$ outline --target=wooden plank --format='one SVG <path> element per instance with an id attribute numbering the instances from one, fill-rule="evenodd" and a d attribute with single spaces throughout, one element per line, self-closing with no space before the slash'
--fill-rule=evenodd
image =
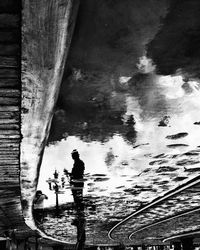
<path id="1" fill-rule="evenodd" d="M 11 143 L 13 142 L 9 143 L 6 143 L 0 142 L 0 150 L 5 150 L 3 151 L 8 150 L 18 150 L 19 148 L 19 143 L 20 141 L 18 140 L 20 139 L 16 139 L 19 141 L 18 143 Z M 2 139 L 1 137 L 0 141 Z"/>
<path id="2" fill-rule="evenodd" d="M 3 179 L 3 181 L 10 181 L 18 179 L 18 182 L 19 180 L 18 176 L 19 178 L 19 174 L 17 177 L 16 175 L 14 176 L 10 175 L 12 176 L 9 175 L 5 175 Z M 0 178 L 1 180 L 1 176 Z"/>
<path id="3" fill-rule="evenodd" d="M 0 147 L 1 151 L 2 149 L 6 150 L 5 149 L 10 147 L 13 148 L 19 148 L 19 143 L 19 139 L 14 139 L 17 140 L 18 140 L 18 143 L 16 142 L 9 141 L 11 142 L 8 141 L 8 142 L 3 141 L 6 139 L 4 138 L 0 138 Z"/>
<path id="4" fill-rule="evenodd" d="M 16 179 L 11 180 L 3 181 L 5 180 L 0 181 L 0 189 L 5 189 L 5 185 L 7 189 L 8 188 L 13 188 L 17 189 L 19 186 L 19 180 L 15 178 Z M 0 199 L 0 202 L 2 204 L 5 204 L 6 201 L 8 204 L 7 200 L 5 201 L 3 201 Z M 16 202 L 16 197 L 14 197 L 13 198 Z M 9 202 L 10 204 L 10 200 L 9 198 Z M 2 203 L 1 202 L 2 201 Z"/>
<path id="5" fill-rule="evenodd" d="M 15 199 L 17 198 L 18 200 L 17 193 L 19 192 L 15 191 L 17 192 L 8 192 L 4 194 L 1 194 L 2 199 L 0 201 L 0 205 L 2 208 L 2 205 L 6 204 L 7 206 L 6 202 L 8 198 L 9 195 L 9 199 Z M 9 206 L 10 211 L 12 207 L 11 206 L 16 206 L 15 204 L 11 205 L 10 203 Z M 17 210 L 16 207 L 14 209 L 14 211 Z M 16 189 L 15 185 L 14 188 Z"/>
<path id="6" fill-rule="evenodd" d="M 3 0 L 5 1 L 0 1 L 0 13 L 13 13 L 13 14 L 15 13 L 19 15 L 21 8 L 21 1 L 19 0 L 5 0 L 7 1 Z"/>
<path id="7" fill-rule="evenodd" d="M 20 94 L 20 90 L 14 89 L 7 89 L 3 88 L 1 89 L 0 90 L 0 97 L 20 97 L 21 93 Z"/>
<path id="8" fill-rule="evenodd" d="M 18 164 L 14 165 L 15 164 L 11 165 L 0 165 L 0 169 L 2 170 L 6 169 L 4 170 L 11 169 L 15 169 L 15 170 L 19 169 L 19 165 Z"/>
<path id="9" fill-rule="evenodd" d="M 7 106 L 0 106 L 0 112 L 3 112 L 1 111 L 6 112 L 8 111 L 9 112 L 12 111 L 10 112 L 15 111 L 19 111 L 20 107 L 19 109 L 19 106 L 15 105 L 9 105 Z"/>
<path id="10" fill-rule="evenodd" d="M 12 144 L 6 143 L 8 144 L 2 144 L 1 142 L 0 146 L 0 150 L 3 151 L 9 151 L 7 152 L 12 151 L 14 152 L 15 150 L 18 151 L 19 151 L 19 147 L 20 149 L 19 144 L 20 143 L 16 144 Z"/>
<path id="11" fill-rule="evenodd" d="M 19 192 L 17 189 L 16 192 L 9 192 L 9 191 L 5 193 L 1 194 L 1 198 L 2 198 L 0 202 L 1 206 L 6 203 L 6 197 L 7 199 L 9 195 L 9 199 L 11 199 L 16 198 L 14 199 L 18 198 L 17 195 Z M 16 189 L 15 185 L 14 188 Z"/>
<path id="12" fill-rule="evenodd" d="M 19 160 L 19 159 L 18 155 L 14 154 L 13 155 L 11 151 L 10 155 L 6 154 L 8 155 L 3 154 L 5 155 L 0 155 L 0 160 L 4 160 L 9 159 L 7 160 L 11 159 L 11 160 L 15 159 Z"/>
<path id="13" fill-rule="evenodd" d="M 0 134 L 0 139 L 21 139 L 21 136 L 16 134 Z"/>
<path id="14" fill-rule="evenodd" d="M 12 88 L 10 87 L 14 88 L 18 88 L 22 85 L 21 84 L 20 80 L 16 77 L 13 78 L 5 79 L 6 78 L 2 79 L 0 77 L 0 88 L 7 88 L 9 87 Z"/>
<path id="15" fill-rule="evenodd" d="M 7 125 L 12 124 L 10 125 L 15 124 L 19 124 L 19 119 L 1 119 L 1 116 L 0 118 L 0 126 L 4 125 L 5 127 L 5 124 L 9 124 Z"/>
<path id="16" fill-rule="evenodd" d="M 0 28 L 17 28 L 20 24 L 20 19 L 19 15 L 13 14 L 2 13 L 1 15 L 0 13 Z"/>
<path id="17" fill-rule="evenodd" d="M 0 29 L 0 42 L 2 45 L 10 43 L 16 43 L 19 39 L 20 35 L 20 31 L 16 29 L 12 30 L 6 29 Z"/>
<path id="18" fill-rule="evenodd" d="M 7 159 L 9 160 L 0 159 L 0 165 L 14 165 L 19 164 L 19 159 L 15 160 L 10 159 L 12 160 Z"/>
<path id="19" fill-rule="evenodd" d="M 14 180 L 16 181 L 1 181 L 0 184 L 0 189 L 6 190 L 5 189 L 5 184 L 7 189 L 12 188 L 18 189 L 19 187 L 19 180 Z M 1 204 L 1 200 L 0 198 L 0 202 Z"/>
<path id="20" fill-rule="evenodd" d="M 20 186 L 18 185 L 17 187 L 16 185 L 12 183 L 12 186 L 10 182 L 6 183 L 8 184 L 8 187 L 6 189 L 4 188 L 5 189 L 1 188 L 0 191 L 1 195 L 3 193 L 12 193 L 10 194 L 14 193 L 18 193 L 18 190 L 20 190 Z M 16 202 L 20 202 L 18 200 L 14 200 Z"/>
<path id="21" fill-rule="evenodd" d="M 0 119 L 19 119 L 20 115 L 20 113 L 18 112 L 0 112 Z"/>
<path id="22" fill-rule="evenodd" d="M 0 68 L 4 67 L 5 68 L 19 68 L 19 65 L 17 57 L 10 57 L 0 56 Z"/>
<path id="23" fill-rule="evenodd" d="M 0 155 L 7 155 L 11 154 L 14 155 L 18 155 L 19 153 L 19 148 L 13 149 L 5 148 L 5 151 L 3 148 L 3 151 L 1 147 L 0 149 Z"/>
<path id="24" fill-rule="evenodd" d="M 11 56 L 16 55 L 20 53 L 20 45 L 18 44 L 6 44 L 4 45 L 0 44 L 0 55 L 3 56 Z"/>
<path id="25" fill-rule="evenodd" d="M 3 182 L 7 181 L 18 180 L 19 181 L 20 172 L 14 172 L 16 173 L 12 172 L 8 172 L 7 170 L 4 175 L 0 175 L 0 182 L 5 181 Z"/>
<path id="26" fill-rule="evenodd" d="M 0 68 L 0 78 L 17 79 L 19 78 L 19 70 L 15 68 Z M 1 50 L 1 45 L 0 44 L 0 49 Z M 2 51 L 0 51 L 0 56 L 1 54 L 1 52 Z"/>
<path id="27" fill-rule="evenodd" d="M 0 144 L 0 150 L 3 151 L 11 151 L 12 149 L 12 152 L 16 151 L 14 150 L 19 151 L 19 144 L 14 145 L 12 144 L 6 143 L 8 144 Z"/>
<path id="28" fill-rule="evenodd" d="M 7 181 L 13 178 L 19 179 L 19 176 L 20 172 L 19 171 L 13 172 L 8 172 L 8 171 L 3 174 L 5 175 L 0 175 L 0 181 L 3 180 L 3 181 Z"/>
<path id="29" fill-rule="evenodd" d="M 3 182 L 9 182 L 13 180 L 18 180 L 19 183 L 20 173 L 14 173 L 16 174 L 12 173 L 5 173 L 5 175 L 4 176 L 0 176 L 0 183 Z M 1 193 L 1 198 L 3 198 L 3 196 Z M 11 192 L 10 193 L 11 195 Z"/>
<path id="30" fill-rule="evenodd" d="M 18 129 L 0 129 L 0 135 L 19 135 L 20 133 L 19 128 L 18 130 L 19 127 L 16 128 Z"/>
<path id="31" fill-rule="evenodd" d="M 2 124 L 0 122 L 0 130 L 15 130 L 15 131 L 19 129 L 20 129 L 20 125 L 18 123 L 14 124 L 10 123 L 8 124 L 4 124 L 6 123 Z"/>
<path id="32" fill-rule="evenodd" d="M 0 105 L 16 105 L 20 103 L 20 99 L 19 98 L 11 97 L 0 97 Z"/>
<path id="33" fill-rule="evenodd" d="M 0 145 L 3 145 L 7 143 L 12 145 L 15 146 L 19 146 L 19 143 L 18 145 L 19 141 L 20 140 L 13 138 L 14 139 L 0 138 Z"/>
<path id="34" fill-rule="evenodd" d="M 3 175 L 2 173 L 0 176 L 0 180 L 3 176 L 4 179 L 6 176 L 16 176 L 17 179 L 18 177 L 20 172 L 16 170 L 14 171 L 16 172 L 12 171 L 5 171 Z"/>

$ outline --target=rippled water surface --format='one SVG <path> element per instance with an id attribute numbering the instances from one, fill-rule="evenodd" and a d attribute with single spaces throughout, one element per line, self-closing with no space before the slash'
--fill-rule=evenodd
<path id="1" fill-rule="evenodd" d="M 106 235 L 109 224 L 111 225 L 164 192 L 199 174 L 200 166 L 199 156 L 200 152 L 200 127 L 198 123 L 200 119 L 200 100 L 199 83 L 194 81 L 188 82 L 189 93 L 185 90 L 182 76 L 158 76 L 152 73 L 146 75 L 144 80 L 138 88 L 127 83 L 126 91 L 112 91 L 106 109 L 97 107 L 95 115 L 104 117 L 108 123 L 116 120 L 116 128 L 112 128 L 109 136 L 109 131 L 102 131 L 104 135 L 101 139 L 101 125 L 100 121 L 91 125 L 93 130 L 98 125 L 96 140 L 91 130 L 83 126 L 90 126 L 90 121 L 86 119 L 82 124 L 77 124 L 79 131 L 69 131 L 67 127 L 70 121 L 66 122 L 66 131 L 61 140 L 49 143 L 45 150 L 38 188 L 48 195 L 47 207 L 55 205 L 55 193 L 48 190 L 47 178 L 53 178 L 53 171 L 58 170 L 60 179 L 64 168 L 70 171 L 73 165 L 70 152 L 75 148 L 80 152 L 81 159 L 85 162 L 85 181 L 84 196 L 86 207 L 86 214 L 87 224 L 86 229 L 88 236 L 87 243 L 99 243 L 101 239 L 97 240 L 96 236 L 100 230 L 102 235 Z M 67 209 L 60 218 L 49 217 L 44 226 L 46 230 L 54 234 L 59 238 L 64 238 L 70 241 L 76 241 L 75 227 L 71 225 L 73 215 Z M 59 196 L 59 204 L 65 204 L 73 203 L 70 187 L 66 180 L 66 184 Z M 63 113 L 59 110 L 56 115 L 58 120 Z M 105 112 L 109 112 L 109 116 L 105 117 Z M 91 205 L 95 205 L 94 212 Z M 72 133 L 67 136 L 66 132 Z"/>
<path id="2" fill-rule="evenodd" d="M 56 109 L 53 120 L 48 144 L 44 153 L 38 187 L 50 198 L 46 201 L 47 215 L 43 228 L 46 233 L 65 241 L 75 243 L 77 230 L 73 223 L 76 214 L 70 187 L 67 178 L 63 174 L 64 167 L 70 172 L 73 165 L 70 152 L 76 148 L 85 164 L 84 188 L 83 193 L 85 209 L 84 213 L 86 221 L 85 227 L 87 244 L 113 244 L 107 236 L 108 232 L 115 224 L 128 215 L 164 193 L 200 174 L 200 88 L 198 62 L 198 58 L 189 62 L 180 56 L 174 55 L 174 51 L 179 49 L 178 43 L 174 34 L 182 31 L 182 27 L 176 19 L 181 18 L 176 12 L 179 7 L 170 9 L 167 16 L 168 1 L 160 1 L 160 7 L 157 1 L 155 6 L 137 6 L 138 13 L 149 10 L 146 21 L 136 15 L 131 16 L 136 19 L 133 23 L 134 31 L 134 36 L 124 35 L 124 29 L 120 29 L 116 36 L 112 37 L 115 43 L 105 48 L 98 29 L 94 32 L 88 29 L 85 35 L 90 34 L 91 40 L 87 48 L 88 39 L 84 44 L 84 38 L 73 42 L 69 60 L 72 65 L 64 77 Z M 65 177 L 65 187 L 60 187 L 59 200 L 61 211 L 59 216 L 55 216 L 54 211 L 56 201 L 54 191 L 49 190 L 47 179 L 52 179 L 55 170 L 59 172 L 59 181 Z M 191 27 L 186 14 L 197 20 L 196 12 L 190 15 L 190 6 L 185 6 L 183 0 L 185 27 Z M 108 24 L 113 24 L 110 19 L 103 29 L 111 29 Z M 131 53 L 127 52 L 123 46 L 125 41 Z M 161 27 L 159 21 L 166 16 Z M 81 58 L 77 57 L 76 51 L 80 52 Z M 102 58 L 97 52 L 102 49 Z M 163 49 L 166 42 L 167 46 L 167 52 Z M 127 24 L 124 20 L 118 26 Z M 179 45 L 184 51 L 184 43 Z M 95 25 L 102 20 L 97 18 Z M 173 46 L 167 43 L 174 40 Z M 106 40 L 111 33 L 106 33 Z M 159 9 L 155 14 L 155 7 Z M 110 61 L 106 58 L 110 54 Z M 119 50 L 121 54 L 115 54 Z M 126 19 L 125 15 L 120 17 Z"/>

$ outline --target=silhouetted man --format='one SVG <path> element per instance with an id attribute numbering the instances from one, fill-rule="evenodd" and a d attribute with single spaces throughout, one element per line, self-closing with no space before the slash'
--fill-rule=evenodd
<path id="1" fill-rule="evenodd" d="M 77 150 L 73 150 L 71 154 L 74 161 L 74 162 L 71 174 L 66 170 L 64 170 L 65 174 L 70 176 L 70 183 L 73 196 L 75 204 L 77 207 L 77 209 L 83 209 L 83 201 L 82 203 L 83 197 L 83 190 L 84 184 L 83 177 L 85 168 L 84 163 L 79 157 L 79 154 Z"/>

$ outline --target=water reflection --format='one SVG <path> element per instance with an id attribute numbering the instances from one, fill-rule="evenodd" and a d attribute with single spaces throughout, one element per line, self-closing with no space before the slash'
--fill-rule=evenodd
<path id="1" fill-rule="evenodd" d="M 99 26 L 98 19 L 94 23 L 90 21 L 86 25 L 87 29 L 79 30 L 83 35 L 80 40 L 75 40 L 81 47 L 72 48 L 70 62 L 66 67 L 65 73 L 52 125 L 48 143 L 44 154 L 38 188 L 42 189 L 49 197 L 46 203 L 46 208 L 50 210 L 55 204 L 55 194 L 49 191 L 45 178 L 47 168 L 50 174 L 54 174 L 55 168 L 61 176 L 65 168 L 65 173 L 70 172 L 74 161 L 69 156 L 74 148 L 78 149 L 85 164 L 85 171 L 81 182 L 67 180 L 65 175 L 64 183 L 61 187 L 59 197 L 60 217 L 54 217 L 49 211 L 48 220 L 43 224 L 45 232 L 72 243 L 78 242 L 75 236 L 80 230 L 74 228 L 79 222 L 83 232 L 82 237 L 87 233 L 86 245 L 111 244 L 106 233 L 118 222 L 123 218 L 165 192 L 177 186 L 200 173 L 200 164 L 199 160 L 200 152 L 199 144 L 200 138 L 200 85 L 199 78 L 193 78 L 181 70 L 173 70 L 173 76 L 166 65 L 174 60 L 175 56 L 167 62 L 161 53 L 156 53 L 157 49 L 162 49 L 162 36 L 168 33 L 164 31 L 158 33 L 156 41 L 152 40 L 160 26 L 160 16 L 165 16 L 167 7 L 166 1 L 157 2 L 150 12 L 145 16 L 145 24 L 140 21 L 144 19 L 143 9 L 148 7 L 151 1 L 147 1 L 141 5 L 141 15 L 132 14 L 121 16 L 125 19 L 129 17 L 137 19 L 138 27 L 145 26 L 145 32 L 141 29 L 138 36 L 134 24 L 129 25 L 132 29 L 134 37 L 123 36 L 118 40 L 114 39 L 114 44 L 126 44 L 129 39 L 134 52 L 131 57 L 119 51 L 120 61 L 118 57 L 118 50 L 103 44 L 103 51 L 111 51 L 95 59 L 97 51 L 102 51 L 96 47 L 100 41 L 95 32 L 86 34 L 89 24 Z M 112 58 L 111 63 L 118 66 L 109 71 L 98 70 L 98 66 L 107 67 L 110 62 L 107 57 Z M 107 14 L 108 24 L 120 20 L 119 16 L 110 21 L 110 12 L 101 11 L 101 13 Z M 75 58 L 79 62 L 78 50 L 86 64 L 76 63 Z M 106 31 L 114 26 L 105 24 L 106 38 L 112 33 Z M 80 53 L 84 43 L 84 35 L 91 39 L 85 39 L 84 53 Z M 177 52 L 168 46 L 167 53 Z M 146 21 L 152 15 L 153 25 Z M 118 2 L 123 10 L 128 6 Z M 127 11 L 138 11 L 138 6 Z M 127 27 L 126 20 L 119 25 Z M 94 11 L 88 11 L 88 16 L 93 15 Z M 146 56 L 152 54 L 154 61 Z M 85 49 L 94 52 L 85 54 Z M 167 75 L 162 75 L 157 72 L 167 72 Z M 165 26 L 171 26 L 172 22 L 167 22 Z M 93 39 L 95 40 L 94 44 L 87 43 Z M 155 13 L 155 8 L 159 10 L 159 15 Z M 177 34 L 172 27 L 172 34 Z M 161 67 L 164 60 L 166 67 Z M 145 45 L 151 40 L 150 46 Z M 103 57 L 105 63 L 100 63 Z M 83 24 L 88 17 L 84 17 Z M 173 16 L 182 18 L 177 14 Z M 101 32 L 101 27 L 96 32 Z M 132 1 L 133 5 L 138 1 Z M 97 11 L 102 8 L 98 6 Z M 82 188 L 84 182 L 84 191 Z M 80 188 L 78 192 L 76 188 Z"/>
<path id="2" fill-rule="evenodd" d="M 84 178 L 84 172 L 85 168 L 84 163 L 79 157 L 79 154 L 77 150 L 73 150 L 71 156 L 72 154 L 72 158 L 74 161 L 73 167 L 71 173 L 66 170 L 68 169 L 64 169 L 64 172 L 67 177 L 71 179 L 69 180 L 75 205 L 77 209 L 78 210 L 82 211 L 84 210 L 83 201 L 83 196 Z"/>
<path id="3" fill-rule="evenodd" d="M 69 156 L 73 148 L 78 148 L 85 163 L 85 170 L 83 178 L 84 184 L 84 196 L 81 188 L 80 193 L 76 198 L 75 192 L 71 192 L 72 187 L 66 179 L 65 187 L 59 197 L 60 205 L 68 207 L 68 212 L 64 212 L 62 217 L 57 219 L 49 218 L 49 222 L 44 225 L 45 230 L 58 237 L 75 243 L 77 239 L 73 238 L 76 233 L 73 229 L 71 223 L 78 217 L 74 212 L 74 202 L 84 207 L 84 218 L 88 221 L 84 225 L 88 236 L 86 240 L 86 244 L 97 244 L 107 241 L 107 231 L 116 223 L 134 210 L 139 208 L 158 196 L 186 180 L 197 175 L 200 170 L 200 164 L 198 158 L 200 154 L 198 141 L 200 140 L 199 126 L 197 117 L 200 117 L 200 100 L 199 83 L 187 81 L 192 92 L 185 91 L 185 79 L 181 76 L 159 76 L 152 72 L 143 77 L 141 86 L 133 83 L 134 78 L 128 79 L 126 91 L 116 90 L 111 90 L 108 108 L 104 111 L 96 109 L 94 117 L 87 120 L 89 115 L 85 111 L 77 119 L 75 113 L 67 119 L 67 110 L 55 114 L 54 126 L 60 131 L 69 133 L 61 140 L 49 143 L 44 155 L 39 185 L 47 193 L 48 186 L 44 179 L 46 169 L 53 173 L 55 169 L 62 174 L 64 169 L 70 172 L 73 161 Z M 55 230 L 52 225 L 60 223 L 68 228 L 67 232 L 63 232 L 62 228 Z M 55 205 L 55 199 L 48 193 L 49 198 L 47 206 Z M 82 126 L 75 122 L 80 118 Z M 75 183 L 75 185 L 83 185 L 83 181 Z M 65 112 L 66 119 L 62 119 Z M 69 212 L 71 205 L 73 212 Z M 99 117 L 103 118 L 101 123 Z"/>
<path id="4" fill-rule="evenodd" d="M 49 222 L 51 217 L 55 221 L 56 218 L 63 218 L 67 213 L 68 217 L 70 214 L 69 210 L 71 209 L 72 213 L 71 214 L 71 225 L 76 227 L 77 233 L 77 240 L 75 249 L 79 250 L 84 248 L 86 238 L 86 234 L 85 229 L 86 225 L 85 206 L 83 197 L 84 179 L 84 169 L 85 171 L 84 162 L 79 158 L 79 154 L 77 150 L 73 150 L 71 154 L 72 158 L 74 161 L 73 167 L 71 172 L 67 171 L 67 169 L 64 169 L 64 175 L 67 177 L 73 197 L 73 203 L 69 207 L 69 203 L 64 206 L 59 206 L 58 195 L 62 193 L 62 191 L 65 187 L 66 180 L 63 175 L 59 181 L 59 173 L 55 170 L 53 179 L 50 178 L 46 181 L 49 185 L 49 190 L 55 192 L 56 198 L 56 206 L 52 210 L 44 209 L 44 200 L 49 198 L 44 194 L 43 194 L 41 190 L 37 190 L 33 204 L 34 204 L 33 209 L 33 214 L 36 224 L 40 229 L 44 230 L 45 224 Z M 67 224 L 63 226 L 68 230 Z M 95 207 L 93 205 L 93 210 Z"/>

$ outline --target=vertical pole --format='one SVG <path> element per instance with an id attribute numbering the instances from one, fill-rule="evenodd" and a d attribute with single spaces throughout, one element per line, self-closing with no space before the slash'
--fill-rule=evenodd
<path id="1" fill-rule="evenodd" d="M 59 209 L 58 198 L 58 192 L 56 192 L 56 215 L 60 214 L 59 213 Z"/>
<path id="2" fill-rule="evenodd" d="M 57 184 L 56 182 L 55 187 L 56 201 L 56 212 L 57 216 L 59 212 L 59 206 L 58 197 L 58 193 L 59 189 Z"/>

